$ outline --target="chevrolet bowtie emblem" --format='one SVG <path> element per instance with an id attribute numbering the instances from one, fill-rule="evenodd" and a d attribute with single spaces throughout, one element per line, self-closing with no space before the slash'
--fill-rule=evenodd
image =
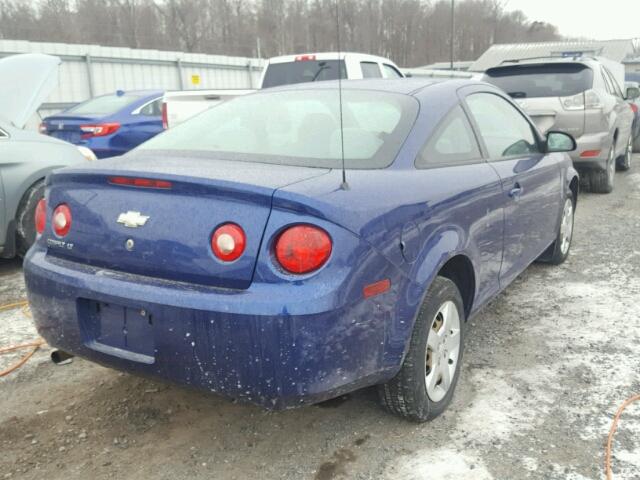
<path id="1" fill-rule="evenodd" d="M 141 213 L 136 211 L 127 211 L 126 213 L 122 213 L 118 216 L 117 223 L 123 224 L 126 227 L 132 228 L 136 228 L 145 225 L 150 216 L 141 215 Z"/>

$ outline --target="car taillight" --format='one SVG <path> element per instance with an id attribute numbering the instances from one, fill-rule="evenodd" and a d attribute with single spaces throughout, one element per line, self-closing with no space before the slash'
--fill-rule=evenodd
<path id="1" fill-rule="evenodd" d="M 630 103 L 630 106 L 631 108 L 635 115 L 636 114 L 638 113 L 638 106 L 634 103 Z"/>
<path id="2" fill-rule="evenodd" d="M 71 228 L 72 220 L 71 212 L 69 207 L 65 204 L 59 204 L 55 209 L 53 213 L 52 220 L 52 225 L 55 232 L 57 236 L 62 237 L 66 236 Z"/>
<path id="3" fill-rule="evenodd" d="M 217 258 L 225 262 L 232 262 L 239 258 L 244 252 L 246 245 L 246 236 L 244 231 L 239 225 L 232 223 L 227 223 L 217 228 L 211 238 L 211 247 L 214 254 Z"/>
<path id="4" fill-rule="evenodd" d="M 42 234 L 44 232 L 46 225 L 46 201 L 43 197 L 38 203 L 35 210 L 35 227 L 38 234 Z"/>
<path id="5" fill-rule="evenodd" d="M 38 129 L 40 134 L 47 134 L 47 127 L 45 123 L 40 123 Z"/>
<path id="6" fill-rule="evenodd" d="M 297 225 L 287 229 L 280 234 L 275 244 L 275 257 L 282 268 L 288 272 L 298 274 L 308 273 L 318 269 L 329 259 L 332 249 L 332 241 L 328 234 L 323 230 L 317 227 L 310 225 Z"/>
<path id="7" fill-rule="evenodd" d="M 168 129 L 168 116 L 167 103 L 163 101 L 161 110 L 162 122 L 163 129 Z"/>
<path id="8" fill-rule="evenodd" d="M 83 133 L 82 138 L 98 137 L 109 135 L 116 132 L 120 127 L 120 123 L 116 122 L 109 123 L 93 124 L 81 125 L 80 128 Z"/>
<path id="9" fill-rule="evenodd" d="M 315 61 L 316 59 L 316 55 L 299 55 L 295 57 L 295 61 Z"/>
<path id="10" fill-rule="evenodd" d="M 565 110 L 576 110 L 593 109 L 602 108 L 602 103 L 597 93 L 591 89 L 586 91 L 569 97 L 562 97 L 560 98 L 562 105 Z"/>
<path id="11" fill-rule="evenodd" d="M 123 177 L 109 177 L 107 181 L 111 184 L 144 188 L 169 189 L 173 188 L 172 187 L 172 182 L 164 180 L 149 179 L 145 178 Z"/>

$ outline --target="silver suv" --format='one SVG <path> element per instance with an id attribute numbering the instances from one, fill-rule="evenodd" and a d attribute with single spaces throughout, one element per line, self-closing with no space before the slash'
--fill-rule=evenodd
<path id="1" fill-rule="evenodd" d="M 634 115 L 615 77 L 606 65 L 614 67 L 615 63 L 605 59 L 581 57 L 567 58 L 540 58 L 509 61 L 486 71 L 483 80 L 498 86 L 514 98 L 531 117 L 543 133 L 552 130 L 571 134 L 576 140 L 578 147 L 571 155 L 574 165 L 592 191 L 606 193 L 613 191 L 616 166 L 624 171 L 630 168 L 633 148 L 632 127 Z M 627 95 L 637 96 L 638 90 L 631 90 Z"/>

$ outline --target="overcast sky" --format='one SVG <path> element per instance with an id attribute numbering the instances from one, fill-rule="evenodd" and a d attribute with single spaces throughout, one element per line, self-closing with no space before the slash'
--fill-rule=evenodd
<path id="1" fill-rule="evenodd" d="M 549 22 L 557 26 L 562 35 L 573 37 L 582 37 L 598 39 L 609 39 L 636 38 L 640 37 L 640 4 L 635 0 L 505 0 L 507 10 L 522 10 L 530 20 L 537 20 Z"/>

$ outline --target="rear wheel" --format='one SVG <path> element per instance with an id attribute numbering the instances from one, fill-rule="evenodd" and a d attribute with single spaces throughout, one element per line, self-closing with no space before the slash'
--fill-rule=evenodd
<path id="1" fill-rule="evenodd" d="M 568 257 L 572 241 L 574 228 L 574 220 L 575 204 L 572 194 L 565 199 L 559 230 L 555 241 L 544 253 L 539 259 L 539 261 L 558 265 L 564 262 Z"/>
<path id="2" fill-rule="evenodd" d="M 631 164 L 633 152 L 633 139 L 631 135 L 630 135 L 625 153 L 619 160 L 618 166 L 620 170 L 625 171 L 629 170 L 631 168 Z"/>
<path id="3" fill-rule="evenodd" d="M 18 208 L 16 219 L 16 252 L 18 256 L 23 257 L 35 241 L 36 237 L 35 220 L 35 213 L 36 207 L 40 199 L 44 198 L 44 181 L 41 180 L 32 185 L 23 196 Z"/>
<path id="4" fill-rule="evenodd" d="M 459 290 L 451 280 L 443 277 L 437 277 L 428 291 L 413 330 L 409 349 L 399 373 L 386 384 L 379 386 L 379 392 L 382 403 L 390 412 L 416 422 L 423 422 L 431 420 L 441 414 L 451 402 L 459 376 L 463 350 L 465 318 L 462 300 Z"/>
<path id="5" fill-rule="evenodd" d="M 605 170 L 594 170 L 589 173 L 590 187 L 591 191 L 598 193 L 609 193 L 613 190 L 616 165 L 615 156 L 615 145 L 612 145 L 609 154 Z"/>

